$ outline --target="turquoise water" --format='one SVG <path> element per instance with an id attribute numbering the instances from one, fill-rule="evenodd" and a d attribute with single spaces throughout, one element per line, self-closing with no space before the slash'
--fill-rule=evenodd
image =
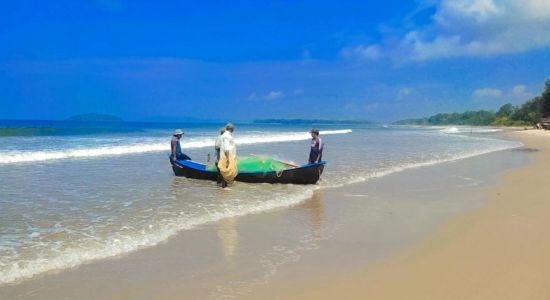
<path id="1" fill-rule="evenodd" d="M 174 177 L 167 158 L 171 133 L 174 128 L 182 128 L 186 133 L 183 142 L 184 151 L 195 160 L 205 162 L 208 153 L 214 154 L 213 143 L 221 124 L 151 124 L 145 123 L 85 124 L 62 122 L 0 122 L 0 128 L 51 128 L 31 133 L 27 130 L 12 130 L 10 136 L 0 137 L 0 261 L 0 284 L 13 283 L 48 271 L 69 268 L 90 261 L 119 255 L 155 245 L 182 231 L 228 217 L 245 215 L 298 204 L 310 197 L 316 189 L 329 189 L 388 175 L 408 169 L 433 165 L 521 146 L 516 142 L 499 139 L 492 129 L 460 128 L 415 128 L 379 126 L 320 125 L 321 135 L 326 144 L 324 156 L 328 163 L 320 183 L 313 186 L 255 184 L 237 183 L 227 190 L 219 189 L 215 183 Z M 309 127 L 269 125 L 237 124 L 235 134 L 239 155 L 264 155 L 298 163 L 306 163 L 309 149 Z"/>

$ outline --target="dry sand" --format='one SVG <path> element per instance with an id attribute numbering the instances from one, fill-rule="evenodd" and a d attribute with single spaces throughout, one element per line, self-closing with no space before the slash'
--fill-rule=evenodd
<path id="1" fill-rule="evenodd" d="M 503 183 L 487 191 L 488 202 L 483 207 L 452 218 L 434 234 L 416 246 L 396 256 L 355 273 L 330 275 L 326 280 L 296 284 L 292 283 L 286 288 L 268 292 L 267 298 L 295 299 L 550 299 L 550 132 L 530 130 L 510 133 L 512 137 L 521 140 L 528 147 L 542 150 L 535 153 L 533 162 L 526 167 L 512 170 L 505 174 Z"/>

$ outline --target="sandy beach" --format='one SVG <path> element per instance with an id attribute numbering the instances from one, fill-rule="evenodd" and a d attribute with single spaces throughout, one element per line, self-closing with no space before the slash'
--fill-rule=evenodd
<path id="1" fill-rule="evenodd" d="M 510 137 L 520 139 L 527 147 L 541 150 L 534 153 L 533 160 L 528 166 L 508 171 L 500 183 L 484 192 L 488 200 L 483 207 L 453 217 L 429 237 L 410 249 L 357 272 L 333 275 L 322 280 L 290 284 L 286 287 L 276 287 L 278 292 L 268 289 L 250 298 L 318 299 L 550 299 L 550 204 L 548 179 L 550 174 L 550 132 L 530 130 L 509 133 Z"/>

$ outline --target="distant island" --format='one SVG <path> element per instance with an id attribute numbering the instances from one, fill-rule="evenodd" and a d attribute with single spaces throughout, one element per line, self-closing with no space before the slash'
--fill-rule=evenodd
<path id="1" fill-rule="evenodd" d="M 464 125 L 487 126 L 531 126 L 541 122 L 542 118 L 550 117 L 550 80 L 547 80 L 542 94 L 531 99 L 518 106 L 515 106 L 509 103 L 504 105 L 496 112 L 483 110 L 477 111 L 468 111 L 461 113 L 440 113 L 426 118 L 408 119 L 398 121 L 393 123 L 397 125 Z"/>
<path id="2" fill-rule="evenodd" d="M 258 120 L 254 120 L 253 122 L 259 124 L 278 124 L 291 125 L 314 124 L 373 124 L 373 122 L 365 120 L 337 120 L 315 119 L 262 119 Z"/>
<path id="3" fill-rule="evenodd" d="M 123 122 L 125 121 L 116 116 L 112 115 L 104 114 L 99 114 L 92 113 L 88 114 L 82 114 L 73 116 L 66 119 L 66 121 L 85 122 Z"/>

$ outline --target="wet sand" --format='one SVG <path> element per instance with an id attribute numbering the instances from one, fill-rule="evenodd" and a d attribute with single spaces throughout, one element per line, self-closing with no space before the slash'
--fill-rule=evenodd
<path id="1" fill-rule="evenodd" d="M 393 279 L 405 278 L 388 275 L 393 265 L 399 267 L 421 260 L 401 254 L 418 252 L 422 258 L 464 234 L 465 230 L 455 224 L 470 224 L 470 214 L 477 215 L 490 205 L 481 208 L 485 200 L 484 187 L 498 182 L 502 171 L 525 165 L 529 155 L 519 151 L 504 151 L 439 165 L 409 170 L 367 182 L 334 189 L 321 190 L 300 205 L 237 218 L 230 218 L 186 231 L 160 245 L 117 257 L 93 262 L 73 269 L 45 274 L 11 285 L 0 287 L 0 299 L 209 299 L 246 298 L 254 299 L 313 298 L 363 298 L 371 294 L 373 299 L 390 299 L 392 295 L 376 294 L 366 291 L 369 274 L 379 274 L 375 285 L 393 290 L 407 289 L 407 282 L 383 281 L 386 275 Z M 450 217 L 474 210 L 445 226 L 451 228 L 442 230 L 443 237 L 411 251 L 406 250 L 431 234 Z M 412 299 L 406 294 L 396 295 L 395 299 Z M 501 235 L 498 227 L 491 234 L 495 239 Z M 501 270 L 494 268 L 490 270 L 497 273 Z M 426 299 L 427 294 L 423 293 L 421 298 Z M 465 274 L 469 278 L 478 277 Z"/>
<path id="2" fill-rule="evenodd" d="M 485 191 L 488 201 L 483 207 L 452 218 L 433 235 L 412 248 L 392 257 L 355 272 L 332 274 L 321 280 L 309 280 L 276 287 L 279 292 L 267 288 L 250 298 L 321 299 L 550 299 L 550 182 L 550 132 L 530 130 L 510 133 L 511 137 L 519 139 L 528 147 L 541 150 L 533 153 L 534 159 L 527 167 L 512 170 L 506 173 L 502 183 Z"/>

